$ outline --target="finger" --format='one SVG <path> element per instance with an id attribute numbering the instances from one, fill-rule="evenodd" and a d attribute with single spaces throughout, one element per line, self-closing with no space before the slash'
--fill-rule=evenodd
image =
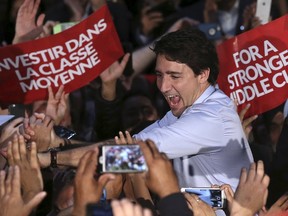
<path id="1" fill-rule="evenodd" d="M 95 170 L 96 170 L 98 158 L 98 152 L 97 152 L 93 150 L 89 156 L 87 160 L 90 163 L 86 163 L 86 164 L 83 174 L 84 175 L 90 178 L 93 178 Z"/>
<path id="2" fill-rule="evenodd" d="M 244 108 L 244 109 L 241 110 L 239 114 L 239 116 L 242 123 L 243 120 L 245 115 L 251 106 L 251 104 L 247 104 Z"/>
<path id="3" fill-rule="evenodd" d="M 9 165 L 11 166 L 15 165 L 15 164 L 12 151 L 12 142 L 10 141 L 8 142 L 7 151 L 7 157 Z"/>
<path id="4" fill-rule="evenodd" d="M 0 173 L 0 197 L 2 198 L 5 194 L 5 178 L 6 174 L 4 170 L 1 170 Z"/>
<path id="5" fill-rule="evenodd" d="M 63 92 L 64 92 L 64 85 L 61 85 L 55 95 L 55 99 L 59 101 Z"/>
<path id="6" fill-rule="evenodd" d="M 134 207 L 133 205 L 135 204 L 130 203 L 132 202 L 127 199 L 123 199 L 119 202 L 121 202 L 121 204 L 126 216 L 133 216 L 134 214 Z"/>
<path id="7" fill-rule="evenodd" d="M 250 166 L 248 173 L 247 180 L 248 181 L 254 181 L 254 180 L 256 176 L 256 163 L 252 163 Z"/>
<path id="8" fill-rule="evenodd" d="M 20 178 L 20 172 L 19 165 L 18 167 L 17 165 L 12 167 L 13 173 L 11 181 L 11 193 L 14 195 L 12 196 L 21 197 L 21 193 Z"/>
<path id="9" fill-rule="evenodd" d="M 123 70 L 126 66 L 131 54 L 130 53 L 126 53 L 122 59 L 120 63 L 121 68 L 123 68 Z"/>
<path id="10" fill-rule="evenodd" d="M 51 117 L 49 116 L 45 116 L 43 123 L 46 127 L 50 126 L 51 128 L 51 121 L 53 121 Z"/>
<path id="11" fill-rule="evenodd" d="M 5 185 L 6 193 L 4 194 L 9 195 L 10 195 L 11 191 L 11 185 L 13 173 L 13 166 L 10 166 L 8 170 L 7 179 L 6 177 Z"/>
<path id="12" fill-rule="evenodd" d="M 10 126 L 15 128 L 17 125 L 21 124 L 24 120 L 24 118 L 22 117 L 18 117 L 20 118 L 16 118 L 13 120 L 8 124 L 9 126 L 10 128 Z"/>
<path id="13" fill-rule="evenodd" d="M 19 146 L 18 137 L 16 134 L 13 138 L 12 145 L 12 152 L 14 161 L 16 165 L 19 164 L 21 159 Z"/>
<path id="14" fill-rule="evenodd" d="M 36 119 L 39 119 L 44 120 L 45 116 L 45 114 L 43 113 L 34 113 L 33 116 L 37 118 Z M 36 121 L 37 120 L 35 120 L 35 121 Z"/>
<path id="15" fill-rule="evenodd" d="M 53 91 L 51 86 L 48 86 L 47 90 L 48 88 L 48 101 L 54 100 L 54 96 Z"/>
<path id="16" fill-rule="evenodd" d="M 112 200 L 111 204 L 113 215 L 122 216 L 126 216 L 126 214 L 125 214 L 121 204 L 119 200 Z"/>
<path id="17" fill-rule="evenodd" d="M 115 180 L 116 176 L 113 174 L 104 174 L 100 176 L 98 180 L 98 183 L 97 192 L 95 193 L 99 194 L 99 198 L 100 197 L 104 188 L 107 184 L 110 181 Z"/>
<path id="18" fill-rule="evenodd" d="M 25 211 L 30 213 L 34 209 L 40 204 L 45 197 L 46 196 L 46 192 L 43 191 L 41 192 L 36 195 L 27 203 L 25 207 Z"/>
<path id="19" fill-rule="evenodd" d="M 246 168 L 242 168 L 241 171 L 240 180 L 239 181 L 239 185 L 242 185 L 246 182 L 247 178 L 247 172 Z"/>
<path id="20" fill-rule="evenodd" d="M 121 142 L 118 136 L 115 136 L 114 139 L 116 144 L 120 145 L 121 143 Z"/>
<path id="21" fill-rule="evenodd" d="M 127 141 L 123 133 L 120 131 L 119 133 L 120 143 L 123 144 L 127 144 Z"/>
<path id="22" fill-rule="evenodd" d="M 147 140 L 147 143 L 151 150 L 152 154 L 154 158 L 158 156 L 160 156 L 159 150 L 158 149 L 155 144 L 152 140 Z"/>
<path id="23" fill-rule="evenodd" d="M 228 202 L 232 204 L 234 195 L 234 193 L 231 188 L 232 187 L 226 187 L 222 190 L 224 190 L 225 195 Z"/>
<path id="24" fill-rule="evenodd" d="M 270 177 L 269 176 L 265 174 L 263 178 L 262 183 L 268 188 L 270 181 Z"/>
<path id="25" fill-rule="evenodd" d="M 143 213 L 144 216 L 152 216 L 153 215 L 150 209 L 144 208 Z"/>
<path id="26" fill-rule="evenodd" d="M 168 160 L 170 159 L 168 157 L 165 153 L 161 152 L 160 155 L 161 155 L 163 159 Z"/>
<path id="27" fill-rule="evenodd" d="M 256 119 L 257 119 L 258 115 L 254 115 L 254 116 L 248 118 L 244 120 L 242 124 L 244 126 L 242 127 L 247 127 L 249 125 Z"/>
<path id="28" fill-rule="evenodd" d="M 152 165 L 153 161 L 153 156 L 151 150 L 147 144 L 147 142 L 139 141 L 136 143 L 139 144 L 140 147 L 145 159 L 146 163 L 148 166 L 148 167 Z"/>
<path id="29" fill-rule="evenodd" d="M 133 205 L 131 206 L 134 207 L 134 212 L 133 210 L 134 216 L 143 216 L 142 209 L 142 207 L 138 204 Z"/>
<path id="30" fill-rule="evenodd" d="M 32 3 L 33 8 L 32 9 L 32 14 L 36 15 L 37 14 L 40 3 L 40 0 L 36 0 L 34 3 L 34 6 Z"/>
<path id="31" fill-rule="evenodd" d="M 20 157 L 22 160 L 25 159 L 27 159 L 27 150 L 25 141 L 23 136 L 19 135 L 21 136 L 18 136 L 18 143 L 19 147 Z"/>
<path id="32" fill-rule="evenodd" d="M 37 27 L 39 27 L 43 25 L 44 24 L 45 14 L 43 14 L 43 13 L 39 15 L 36 22 Z"/>
<path id="33" fill-rule="evenodd" d="M 126 139 L 128 144 L 133 144 L 134 142 L 134 141 L 129 132 L 127 131 L 125 131 Z"/>
<path id="34" fill-rule="evenodd" d="M 264 168 L 264 164 L 263 161 L 259 160 L 260 161 L 257 161 L 256 173 L 256 175 L 257 173 L 256 178 L 258 178 L 262 180 L 265 174 Z"/>
<path id="35" fill-rule="evenodd" d="M 86 165 L 88 161 L 87 161 L 90 156 L 93 152 L 91 151 L 89 151 L 85 153 L 80 160 L 76 173 L 76 177 L 74 177 L 78 179 L 79 178 L 81 179 L 85 170 Z"/>
<path id="36" fill-rule="evenodd" d="M 39 166 L 37 155 L 37 149 L 36 144 L 37 143 L 33 142 L 31 144 L 30 158 L 30 162 L 31 168 L 36 168 L 40 169 Z"/>

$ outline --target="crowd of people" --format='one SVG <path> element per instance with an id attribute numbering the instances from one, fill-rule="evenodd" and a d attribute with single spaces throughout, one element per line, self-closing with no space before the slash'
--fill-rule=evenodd
<path id="1" fill-rule="evenodd" d="M 237 101 L 233 101 L 218 88 L 219 62 L 216 47 L 224 41 L 261 25 L 261 21 L 255 14 L 256 4 L 255 0 L 144 0 L 140 1 L 70 0 L 15 0 L 2 3 L 6 16 L 1 18 L 1 47 L 51 36 L 55 24 L 81 21 L 104 5 L 108 6 L 120 40 L 126 54 L 111 65 L 94 80 L 69 94 L 65 92 L 65 86 L 47 88 L 47 99 L 22 106 L 22 116 L 16 116 L 1 126 L 0 147 L 0 216 L 55 215 L 110 215 L 121 216 L 218 215 L 245 216 L 264 215 L 269 216 L 288 215 L 288 160 L 286 156 L 288 137 L 288 102 L 256 116 L 244 117 L 253 102 L 242 110 L 237 110 Z M 136 144 L 140 146 L 148 169 L 143 172 L 101 172 L 102 160 L 102 146 L 111 145 Z M 213 208 L 195 194 L 181 192 L 182 187 L 215 187 L 225 192 L 225 205 L 220 208 Z M 288 10 L 288 2 L 284 0 L 272 1 L 271 21 L 286 14 Z M 216 24 L 220 29 L 220 35 L 214 38 L 199 25 Z M 11 107 L 20 104 L 9 104 L 0 100 L 0 115 L 13 114 Z M 121 158 L 120 163 L 137 159 L 142 167 L 143 160 L 134 150 L 125 154 L 126 160 Z M 109 152 L 108 160 L 115 160 L 114 150 Z"/>

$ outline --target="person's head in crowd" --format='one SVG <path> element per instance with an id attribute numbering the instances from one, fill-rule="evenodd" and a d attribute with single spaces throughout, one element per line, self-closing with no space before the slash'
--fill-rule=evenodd
<path id="1" fill-rule="evenodd" d="M 55 175 L 53 179 L 53 183 L 52 202 L 52 209 L 48 216 L 53 216 L 57 215 L 61 212 L 63 212 L 67 210 L 71 207 L 73 206 L 74 202 L 73 196 L 74 192 L 74 182 L 76 171 L 76 170 L 72 168 L 68 168 L 63 170 L 59 170 Z M 72 209 L 69 210 L 71 211 L 66 211 L 71 214 Z"/>
<path id="2" fill-rule="evenodd" d="M 157 78 L 157 85 L 159 89 L 165 97 L 170 107 L 172 112 L 175 116 L 179 117 L 187 107 L 191 106 L 210 85 L 215 85 L 219 73 L 218 68 L 218 59 L 215 47 L 206 37 L 204 33 L 197 29 L 188 27 L 164 36 L 160 40 L 156 42 L 153 50 L 157 56 L 156 65 L 155 69 Z"/>
<path id="3" fill-rule="evenodd" d="M 149 96 L 142 93 L 133 93 L 126 95 L 126 96 L 123 101 L 122 111 L 121 112 L 121 116 L 122 128 L 125 130 L 129 130 L 133 129 L 138 126 L 142 123 L 147 122 L 152 122 L 158 119 L 158 116 L 157 111 L 150 97 Z"/>

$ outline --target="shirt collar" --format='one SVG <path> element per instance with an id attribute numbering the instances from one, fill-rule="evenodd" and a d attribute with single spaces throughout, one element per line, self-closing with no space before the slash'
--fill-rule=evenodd
<path id="1" fill-rule="evenodd" d="M 205 99 L 206 100 L 212 93 L 214 93 L 215 90 L 216 92 L 216 88 L 214 86 L 210 85 L 202 94 L 192 105 L 193 106 L 194 104 L 203 103 Z"/>

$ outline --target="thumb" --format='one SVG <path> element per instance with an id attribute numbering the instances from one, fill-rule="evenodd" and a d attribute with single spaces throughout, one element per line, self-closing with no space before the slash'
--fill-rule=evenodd
<path id="1" fill-rule="evenodd" d="M 41 192 L 36 195 L 26 204 L 24 208 L 25 210 L 26 211 L 30 213 L 31 211 L 32 213 L 32 210 L 38 206 L 45 197 L 48 194 L 44 191 Z"/>
<path id="2" fill-rule="evenodd" d="M 99 186 L 100 189 L 101 187 L 101 191 L 102 191 L 106 184 L 110 181 L 115 179 L 115 175 L 113 174 L 104 174 L 100 176 L 98 180 Z"/>

